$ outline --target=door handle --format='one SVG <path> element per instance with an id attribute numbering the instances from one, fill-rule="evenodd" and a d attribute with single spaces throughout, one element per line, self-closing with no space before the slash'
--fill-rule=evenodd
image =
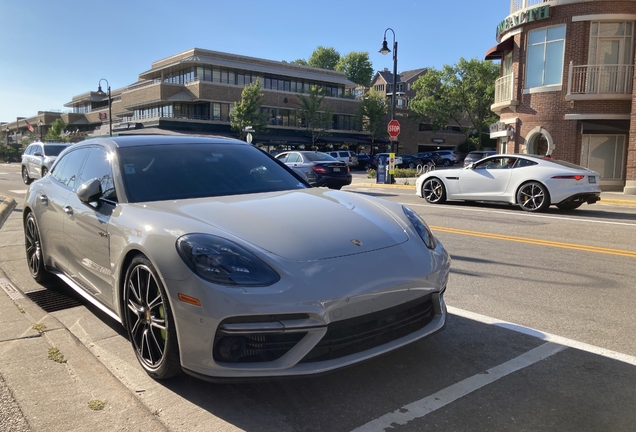
<path id="1" fill-rule="evenodd" d="M 48 197 L 45 195 L 41 195 L 40 194 L 39 199 L 43 205 L 48 205 Z"/>
<path id="2" fill-rule="evenodd" d="M 69 217 L 73 215 L 73 211 L 72 207 L 68 206 L 65 206 L 63 209 L 64 211 Z"/>

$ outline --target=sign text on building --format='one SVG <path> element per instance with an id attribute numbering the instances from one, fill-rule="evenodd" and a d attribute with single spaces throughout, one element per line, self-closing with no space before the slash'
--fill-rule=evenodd
<path id="1" fill-rule="evenodd" d="M 536 8 L 521 12 L 517 14 L 509 16 L 505 19 L 497 26 L 496 37 L 498 38 L 503 33 L 513 28 L 526 23 L 543 19 L 549 18 L 549 5 L 545 5 Z"/>

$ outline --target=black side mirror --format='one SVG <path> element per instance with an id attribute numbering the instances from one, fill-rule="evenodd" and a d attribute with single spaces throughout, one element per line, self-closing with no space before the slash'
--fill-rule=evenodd
<path id="1" fill-rule="evenodd" d="M 101 183 L 99 179 L 95 178 L 84 183 L 79 187 L 76 193 L 81 202 L 86 203 L 97 201 L 101 197 L 102 193 L 101 187 Z"/>

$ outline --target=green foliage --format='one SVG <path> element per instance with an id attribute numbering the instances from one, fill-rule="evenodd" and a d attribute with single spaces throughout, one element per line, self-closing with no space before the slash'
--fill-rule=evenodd
<path id="1" fill-rule="evenodd" d="M 302 126 L 310 132 L 312 137 L 312 146 L 315 146 L 317 141 L 320 137 L 328 135 L 327 131 L 331 126 L 333 112 L 331 110 L 322 108 L 322 104 L 325 97 L 324 90 L 316 86 L 312 86 L 307 95 L 297 94 L 297 114 L 302 120 Z"/>
<path id="2" fill-rule="evenodd" d="M 64 131 L 67 126 L 61 119 L 57 118 L 48 130 L 46 135 L 44 139 L 49 141 L 62 142 L 69 142 L 71 137 L 65 136 Z"/>
<path id="3" fill-rule="evenodd" d="M 340 54 L 332 47 L 328 47 L 318 46 L 313 52 L 310 57 L 307 63 L 309 67 L 310 66 L 319 68 L 326 69 L 334 70 L 340 59 Z"/>
<path id="4" fill-rule="evenodd" d="M 339 61 L 335 67 L 335 70 L 344 72 L 349 80 L 368 88 L 370 85 L 373 74 L 373 67 L 370 61 L 368 52 L 357 52 L 353 51 L 339 58 Z"/>
<path id="5" fill-rule="evenodd" d="M 308 64 L 307 60 L 303 59 L 299 59 L 289 62 L 291 64 L 295 64 L 299 65 L 308 66 Z"/>
<path id="6" fill-rule="evenodd" d="M 388 108 L 385 96 L 375 90 L 371 89 L 363 96 L 358 109 L 358 115 L 362 118 L 363 128 L 366 132 L 369 132 L 373 144 L 375 144 L 375 140 L 387 134 L 385 121 L 385 117 L 388 112 Z"/>
<path id="7" fill-rule="evenodd" d="M 235 102 L 230 113 L 230 122 L 232 130 L 236 131 L 240 139 L 245 139 L 247 133 L 244 129 L 250 125 L 255 134 L 263 131 L 267 125 L 267 121 L 261 111 L 261 106 L 264 100 L 264 95 L 258 78 L 250 84 L 244 87 L 242 93 L 240 102 Z"/>
<path id="8" fill-rule="evenodd" d="M 462 128 L 468 140 L 471 131 L 483 131 L 490 124 L 496 121 L 498 117 L 489 109 L 494 101 L 495 82 L 499 75 L 499 66 L 489 61 L 484 61 L 476 59 L 466 60 L 462 57 L 456 65 L 446 65 L 440 70 L 430 68 L 425 75 L 419 78 L 413 86 L 417 94 L 410 104 L 411 110 L 417 115 L 428 118 L 436 128 L 440 129 L 452 123 L 470 125 Z M 477 147 L 482 149 L 482 135 L 477 133 Z"/>

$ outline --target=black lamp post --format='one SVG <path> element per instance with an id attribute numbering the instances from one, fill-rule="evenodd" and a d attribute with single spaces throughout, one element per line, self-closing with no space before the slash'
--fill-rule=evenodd
<path id="1" fill-rule="evenodd" d="M 38 128 L 38 132 L 40 140 L 41 141 L 43 141 L 42 132 L 41 133 L 41 128 L 43 124 L 42 120 L 40 119 L 39 119 L 37 124 Z"/>
<path id="2" fill-rule="evenodd" d="M 391 115 L 391 120 L 395 120 L 396 95 L 397 87 L 397 55 L 398 45 L 395 39 L 395 33 L 392 28 L 387 28 L 384 33 L 384 39 L 382 44 L 382 48 L 378 51 L 382 54 L 385 55 L 392 51 L 388 47 L 386 36 L 386 32 L 390 30 L 393 34 L 393 87 L 392 92 Z"/>
<path id="3" fill-rule="evenodd" d="M 107 80 L 105 79 L 100 79 L 100 80 L 98 84 L 98 89 L 97 94 L 101 96 L 105 95 L 104 94 L 101 87 L 101 81 L 105 81 L 107 85 L 108 104 L 109 112 L 109 136 L 112 137 L 112 113 L 111 109 L 112 105 L 111 93 L 111 89 Z"/>

